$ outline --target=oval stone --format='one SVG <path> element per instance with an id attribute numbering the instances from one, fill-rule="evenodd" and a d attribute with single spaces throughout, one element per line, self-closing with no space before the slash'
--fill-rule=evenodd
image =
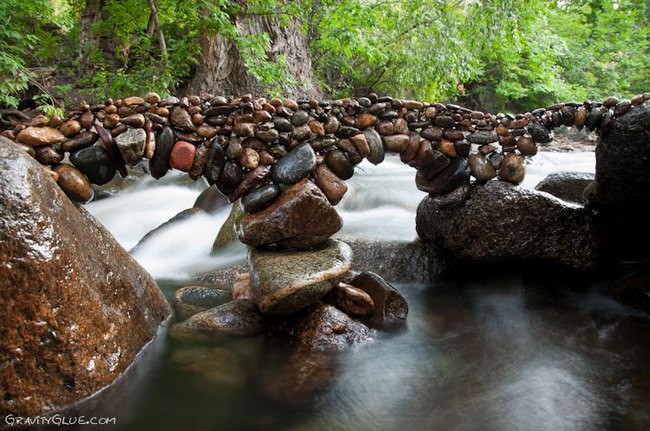
<path id="1" fill-rule="evenodd" d="M 252 191 L 243 197 L 241 201 L 245 211 L 250 214 L 260 211 L 262 209 L 270 203 L 279 195 L 281 191 L 279 186 L 274 184 L 269 184 L 260 187 Z"/>
<path id="2" fill-rule="evenodd" d="M 82 149 L 70 154 L 70 160 L 93 184 L 102 185 L 107 183 L 112 180 L 116 172 L 116 168 L 107 151 L 102 146 L 93 146 Z"/>
<path id="3" fill-rule="evenodd" d="M 219 191 L 225 195 L 229 195 L 234 192 L 234 191 L 241 182 L 243 177 L 243 173 L 241 167 L 235 163 L 231 162 L 226 162 L 224 166 L 220 176 L 216 184 Z"/>
<path id="4" fill-rule="evenodd" d="M 537 145 L 533 139 L 525 136 L 522 136 L 517 139 L 517 147 L 521 154 L 525 156 L 533 156 L 537 154 Z"/>
<path id="5" fill-rule="evenodd" d="M 68 152 L 72 152 L 89 146 L 98 141 L 99 135 L 91 131 L 87 131 L 79 134 L 73 138 L 66 140 L 61 146 L 61 150 Z"/>
<path id="6" fill-rule="evenodd" d="M 76 168 L 70 165 L 64 164 L 60 164 L 53 169 L 59 176 L 57 183 L 67 196 L 74 201 L 84 203 L 90 201 L 92 198 L 94 193 L 90 181 Z"/>
<path id="7" fill-rule="evenodd" d="M 309 175 L 316 168 L 316 155 L 313 148 L 307 142 L 299 145 L 282 158 L 272 167 L 271 178 L 275 183 L 292 184 Z"/>
<path id="8" fill-rule="evenodd" d="M 343 180 L 346 180 L 352 177 L 354 173 L 354 167 L 352 163 L 348 158 L 342 151 L 338 150 L 334 150 L 328 152 L 326 156 L 325 163 L 330 170 L 337 176 Z"/>
<path id="9" fill-rule="evenodd" d="M 208 158 L 206 166 L 204 170 L 204 176 L 207 182 L 211 185 L 215 184 L 218 180 L 220 176 L 224 166 L 226 160 L 223 148 L 221 145 L 215 142 L 212 146 L 209 151 Z"/>
<path id="10" fill-rule="evenodd" d="M 523 181 L 525 174 L 525 160 L 523 156 L 515 153 L 509 153 L 504 158 L 501 164 L 498 174 L 499 178 L 503 180 L 517 185 Z"/>
<path id="11" fill-rule="evenodd" d="M 196 153 L 196 147 L 190 143 L 185 141 L 179 141 L 175 143 L 170 154 L 170 166 L 175 169 L 185 172 L 189 172 L 192 167 Z"/>
<path id="12" fill-rule="evenodd" d="M 35 157 L 37 161 L 44 165 L 52 165 L 60 163 L 64 158 L 64 153 L 61 151 L 56 149 L 52 146 L 43 146 L 41 147 L 36 147 L 35 153 Z"/>
<path id="13" fill-rule="evenodd" d="M 483 154 L 471 154 L 468 159 L 470 168 L 473 176 L 480 181 L 487 181 L 495 177 L 496 177 L 496 171 L 492 165 Z"/>
<path id="14" fill-rule="evenodd" d="M 363 129 L 363 134 L 365 137 L 369 147 L 369 153 L 367 157 L 368 161 L 375 165 L 377 165 L 383 161 L 385 157 L 385 150 L 382 141 L 381 137 L 377 131 L 373 128 Z"/>
<path id="15" fill-rule="evenodd" d="M 158 179 L 164 176 L 170 168 L 169 161 L 170 155 L 175 142 L 175 134 L 173 128 L 166 126 L 156 134 L 156 146 L 153 157 L 150 162 L 150 171 L 153 178 Z"/>
<path id="16" fill-rule="evenodd" d="M 65 136 L 57 129 L 49 127 L 34 127 L 30 126 L 20 131 L 17 136 L 17 141 L 24 144 L 32 146 L 37 146 L 50 145 L 63 142 L 65 140 Z"/>

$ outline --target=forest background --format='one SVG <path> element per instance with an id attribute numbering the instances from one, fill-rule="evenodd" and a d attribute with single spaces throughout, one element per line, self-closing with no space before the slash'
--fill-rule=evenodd
<path id="1" fill-rule="evenodd" d="M 373 92 L 422 101 L 455 101 L 472 108 L 493 111 L 524 111 L 562 101 L 600 100 L 612 94 L 623 98 L 650 90 L 650 0 L 538 0 L 534 1 L 488 0 L 195 0 L 0 0 L 0 21 L 5 24 L 0 33 L 0 109 L 35 106 L 48 115 L 75 106 L 81 100 L 99 104 L 106 97 L 120 98 L 155 91 L 162 95 L 199 93 L 332 98 L 360 96 Z"/>

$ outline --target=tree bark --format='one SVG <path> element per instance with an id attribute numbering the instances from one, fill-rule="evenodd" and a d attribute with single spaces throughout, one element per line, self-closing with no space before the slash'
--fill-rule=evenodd
<path id="1" fill-rule="evenodd" d="M 321 97 L 322 93 L 313 74 L 309 48 L 306 37 L 296 28 L 289 26 L 282 27 L 276 18 L 266 16 L 235 16 L 235 23 L 241 35 L 251 35 L 266 32 L 271 40 L 271 46 L 266 55 L 272 60 L 282 55 L 286 62 L 288 76 L 294 81 L 292 85 L 283 86 L 284 95 L 288 97 L 309 99 Z M 227 95 L 239 95 L 250 93 L 259 96 L 265 95 L 265 89 L 247 70 L 236 44 L 233 40 L 217 35 L 202 35 L 200 43 L 202 52 L 200 62 L 193 78 L 183 92 L 196 94 L 204 92 Z"/>
<path id="2" fill-rule="evenodd" d="M 114 41 L 111 35 L 104 35 L 97 31 L 96 25 L 106 18 L 104 8 L 105 4 L 105 0 L 86 0 L 85 5 L 80 17 L 79 57 L 79 60 L 86 66 L 92 66 L 92 62 L 91 55 L 95 49 L 101 53 L 104 60 L 109 66 L 116 63 L 114 51 Z"/>

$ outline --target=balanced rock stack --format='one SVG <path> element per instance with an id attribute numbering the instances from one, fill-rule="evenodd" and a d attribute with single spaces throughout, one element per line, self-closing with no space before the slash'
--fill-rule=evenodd
<path id="1" fill-rule="evenodd" d="M 650 98 L 650 92 L 622 102 L 612 96 L 603 102 L 563 103 L 517 115 L 492 114 L 470 110 L 454 105 L 433 104 L 376 96 L 328 101 L 254 98 L 250 95 L 229 99 L 208 94 L 181 98 L 171 97 L 162 99 L 154 92 L 143 97 L 131 97 L 92 106 L 83 103 L 78 111 L 68 112 L 65 119 L 38 116 L 28 124 L 14 121 L 14 127 L 0 133 L 23 144 L 25 149 L 43 165 L 71 199 L 82 202 L 90 200 L 93 194 L 91 184 L 106 184 L 118 172 L 125 177 L 126 168 L 148 158 L 151 175 L 160 179 L 170 168 L 186 172 L 195 180 L 202 176 L 233 201 L 241 198 L 246 211 L 251 214 L 262 210 L 278 199 L 282 190 L 309 178 L 332 205 L 336 205 L 347 191 L 345 181 L 354 174 L 354 166 L 365 158 L 375 165 L 382 162 L 386 152 L 399 153 L 403 162 L 417 169 L 416 182 L 418 188 L 431 194 L 445 194 L 468 182 L 471 175 L 480 182 L 496 178 L 516 184 L 522 181 L 525 173 L 524 158 L 537 153 L 537 144 L 551 141 L 553 129 L 562 125 L 606 132 L 617 117 Z M 67 152 L 72 165 L 63 163 Z"/>

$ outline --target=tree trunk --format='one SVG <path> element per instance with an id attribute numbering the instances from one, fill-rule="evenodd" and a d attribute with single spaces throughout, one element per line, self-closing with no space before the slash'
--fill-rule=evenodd
<path id="1" fill-rule="evenodd" d="M 159 21 L 158 6 L 156 0 L 148 0 L 149 5 L 151 13 L 147 31 L 150 34 L 156 33 L 160 53 L 163 58 L 167 51 L 165 38 Z"/>
<path id="2" fill-rule="evenodd" d="M 80 17 L 79 57 L 79 60 L 86 66 L 93 66 L 91 58 L 94 50 L 98 50 L 101 54 L 108 66 L 115 65 L 116 61 L 114 53 L 114 39 L 109 35 L 104 35 L 96 29 L 96 25 L 106 18 L 104 8 L 105 0 L 86 0 L 85 5 Z"/>
<path id="3" fill-rule="evenodd" d="M 265 95 L 266 91 L 247 70 L 236 44 L 233 40 L 217 35 L 202 35 L 201 40 L 201 56 L 200 63 L 192 80 L 184 90 L 188 93 L 198 94 L 204 92 L 227 95 L 239 95 L 251 93 L 257 96 Z M 286 60 L 287 74 L 294 83 L 290 85 L 282 85 L 284 96 L 296 98 L 318 98 L 323 95 L 313 74 L 309 48 L 306 38 L 298 29 L 288 26 L 282 27 L 276 19 L 267 16 L 236 17 L 236 25 L 242 35 L 268 33 L 271 41 L 271 46 L 267 54 L 272 60 L 282 55 Z"/>

